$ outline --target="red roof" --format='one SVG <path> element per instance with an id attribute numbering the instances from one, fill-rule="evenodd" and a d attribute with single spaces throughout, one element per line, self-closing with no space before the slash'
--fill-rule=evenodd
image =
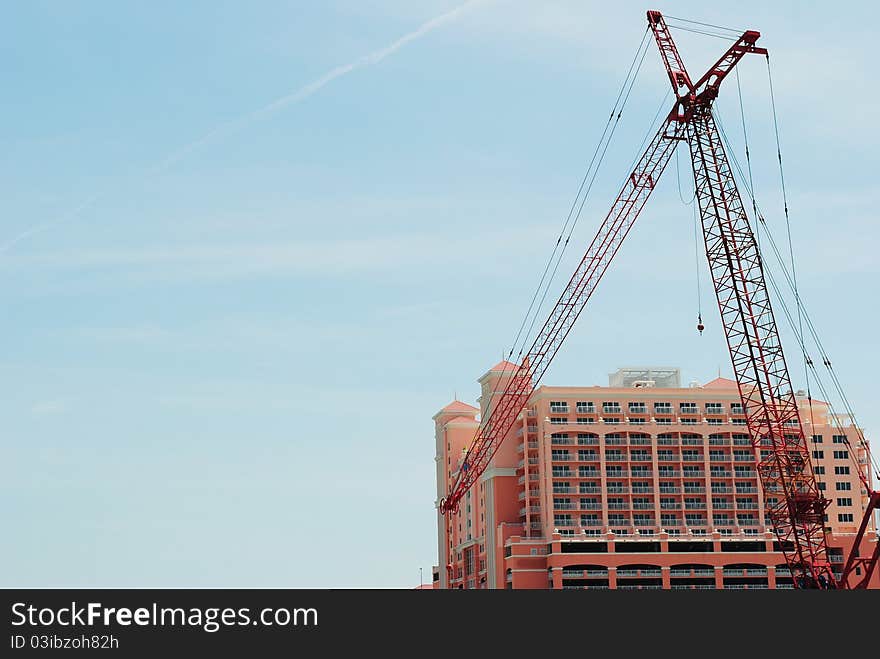
<path id="1" fill-rule="evenodd" d="M 503 360 L 491 368 L 489 372 L 505 371 L 514 371 L 518 369 L 518 365 L 506 360 Z"/>
<path id="2" fill-rule="evenodd" d="M 725 378 L 719 377 L 703 385 L 703 389 L 737 389 L 738 387 L 736 381 Z"/>
<path id="3" fill-rule="evenodd" d="M 479 409 L 463 402 L 455 400 L 453 402 L 441 409 L 441 413 L 458 412 L 474 413 L 479 411 Z"/>

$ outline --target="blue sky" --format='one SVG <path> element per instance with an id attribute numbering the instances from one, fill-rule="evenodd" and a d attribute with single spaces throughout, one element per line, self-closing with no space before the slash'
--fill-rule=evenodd
<path id="1" fill-rule="evenodd" d="M 0 327 L 0 497 L 2 586 L 413 586 L 436 560 L 432 415 L 454 396 L 474 403 L 478 377 L 508 350 L 643 31 L 647 8 L 710 23 L 761 30 L 771 57 L 799 276 L 804 301 L 869 436 L 880 423 L 872 397 L 877 371 L 876 91 L 871 87 L 874 11 L 869 2 L 826 9 L 819 3 L 618 3 L 500 0 L 469 2 L 374 2 L 15 3 L 4 6 L 0 47 L 0 297 L 5 318 Z M 675 169 L 671 168 L 545 379 L 548 384 L 602 384 L 619 365 L 680 365 L 686 380 L 732 374 L 702 261 L 703 337 L 696 334 L 697 281 L 691 211 L 679 198 Z M 669 84 L 652 45 L 552 292 L 558 292 L 613 198 Z M 758 199 L 779 242 L 786 240 L 765 63 L 758 56 L 742 62 L 740 75 Z M 697 75 L 726 45 L 716 38 L 676 33 L 691 73 Z M 717 107 L 739 151 L 743 142 L 735 83 L 726 82 Z M 791 332 L 782 330 L 795 385 L 803 387 L 803 370 Z M 686 154 L 680 154 L 683 194 L 689 186 Z"/>

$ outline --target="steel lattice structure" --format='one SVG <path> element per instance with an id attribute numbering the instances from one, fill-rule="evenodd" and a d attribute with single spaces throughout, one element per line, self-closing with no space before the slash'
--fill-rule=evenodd
<path id="1" fill-rule="evenodd" d="M 674 106 L 636 165 L 560 297 L 521 363 L 511 372 L 503 391 L 486 410 L 485 419 L 465 457 L 451 489 L 440 505 L 441 513 L 457 512 L 462 495 L 479 479 L 529 399 L 640 214 L 679 142 L 688 141 L 708 263 L 754 452 L 768 449 L 756 465 L 765 495 L 765 510 L 798 588 L 865 588 L 879 559 L 880 544 L 870 557 L 858 557 L 859 546 L 873 512 L 880 504 L 880 494 L 869 490 L 869 505 L 840 580 L 836 580 L 827 556 L 824 515 L 829 502 L 822 496 L 814 477 L 805 436 L 768 293 L 760 253 L 711 112 L 721 83 L 745 54 L 767 54 L 767 50 L 754 45 L 761 33 L 747 30 L 695 84 L 691 80 L 661 12 L 649 11 L 647 17 L 676 97 Z M 849 584 L 856 565 L 865 571 L 864 578 Z"/>

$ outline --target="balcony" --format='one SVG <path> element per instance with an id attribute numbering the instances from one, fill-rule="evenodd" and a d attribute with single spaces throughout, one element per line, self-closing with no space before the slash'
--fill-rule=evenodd
<path id="1" fill-rule="evenodd" d="M 589 486 L 582 486 L 579 490 L 579 494 L 597 494 L 601 492 L 601 490 L 599 487 Z M 608 491 L 611 492 L 611 490 Z"/>
<path id="2" fill-rule="evenodd" d="M 538 441 L 533 440 L 529 440 L 528 443 L 528 447 L 530 450 L 533 449 L 538 449 L 539 445 Z"/>
<path id="3" fill-rule="evenodd" d="M 616 405 L 614 406 L 607 406 L 603 405 L 602 410 L 603 414 L 619 414 L 622 412 L 622 408 Z"/>
<path id="4" fill-rule="evenodd" d="M 732 472 L 728 470 L 710 470 L 710 477 L 715 478 L 732 478 Z"/>
<path id="5" fill-rule="evenodd" d="M 637 510 L 653 510 L 655 506 L 652 501 L 651 503 L 632 503 L 632 509 Z"/>
<path id="6" fill-rule="evenodd" d="M 664 510 L 681 510 L 681 504 L 676 502 L 677 503 L 661 503 L 660 508 Z"/>
<path id="7" fill-rule="evenodd" d="M 634 519 L 634 525 L 638 527 L 650 527 L 655 526 L 655 519 Z"/>
<path id="8" fill-rule="evenodd" d="M 565 453 L 555 453 L 551 455 L 551 461 L 568 461 L 572 460 L 571 454 Z"/>
<path id="9" fill-rule="evenodd" d="M 583 527 L 602 527 L 602 520 L 581 520 L 580 525 Z"/>
<path id="10" fill-rule="evenodd" d="M 727 527 L 735 525 L 734 520 L 728 519 L 713 519 L 713 525 L 720 527 Z"/>
<path id="11" fill-rule="evenodd" d="M 732 459 L 730 455 L 724 455 L 710 454 L 710 462 L 728 462 Z"/>
<path id="12" fill-rule="evenodd" d="M 685 510 L 706 510 L 706 503 L 689 503 L 685 502 Z"/>
<path id="13" fill-rule="evenodd" d="M 748 488 L 739 488 L 739 486 L 736 490 L 737 495 L 738 494 L 755 494 L 759 491 L 757 490 L 759 489 L 750 487 Z"/>
<path id="14" fill-rule="evenodd" d="M 658 478 L 673 478 L 681 476 L 681 471 L 677 470 L 670 470 L 658 469 Z"/>
<path id="15" fill-rule="evenodd" d="M 705 487 L 693 486 L 685 486 L 683 491 L 687 494 L 702 494 L 706 492 Z"/>
<path id="16" fill-rule="evenodd" d="M 628 488 L 619 486 L 607 486 L 606 491 L 610 494 L 625 494 L 629 492 Z"/>
<path id="17" fill-rule="evenodd" d="M 704 461 L 704 455 L 699 455 L 683 454 L 682 457 L 682 461 L 689 462 L 700 462 Z"/>
<path id="18" fill-rule="evenodd" d="M 652 458 L 651 455 L 635 454 L 630 455 L 630 460 L 636 462 L 651 462 Z"/>
<path id="19" fill-rule="evenodd" d="M 647 486 L 632 486 L 632 493 L 653 493 L 653 487 Z"/>
<path id="20" fill-rule="evenodd" d="M 558 486 L 554 486 L 552 490 L 553 494 L 575 494 L 575 488 L 569 487 Z"/>
<path id="21" fill-rule="evenodd" d="M 581 510 L 601 510 L 601 504 L 597 503 L 589 503 L 587 504 L 579 504 L 578 508 Z"/>
<path id="22" fill-rule="evenodd" d="M 714 494 L 732 493 L 732 488 L 724 486 L 717 486 L 713 485 L 711 488 L 711 492 Z"/>
<path id="23" fill-rule="evenodd" d="M 567 404 L 556 405 L 552 404 L 550 406 L 550 413 L 562 413 L 566 414 L 569 412 L 569 408 Z"/>
<path id="24" fill-rule="evenodd" d="M 677 494 L 681 493 L 681 488 L 675 487 L 662 487 L 662 485 L 659 489 L 660 494 Z"/>
<path id="25" fill-rule="evenodd" d="M 610 503 L 606 506 L 611 510 L 625 510 L 629 508 L 628 504 L 624 503 Z"/>
<path id="26" fill-rule="evenodd" d="M 576 413 L 581 414 L 594 414 L 596 411 L 596 407 L 593 405 L 576 405 Z"/>

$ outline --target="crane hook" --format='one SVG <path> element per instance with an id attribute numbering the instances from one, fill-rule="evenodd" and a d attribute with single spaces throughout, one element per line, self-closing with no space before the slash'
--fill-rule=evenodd
<path id="1" fill-rule="evenodd" d="M 701 316 L 701 314 L 698 314 L 698 320 L 697 329 L 699 332 L 701 336 L 705 328 Z"/>

